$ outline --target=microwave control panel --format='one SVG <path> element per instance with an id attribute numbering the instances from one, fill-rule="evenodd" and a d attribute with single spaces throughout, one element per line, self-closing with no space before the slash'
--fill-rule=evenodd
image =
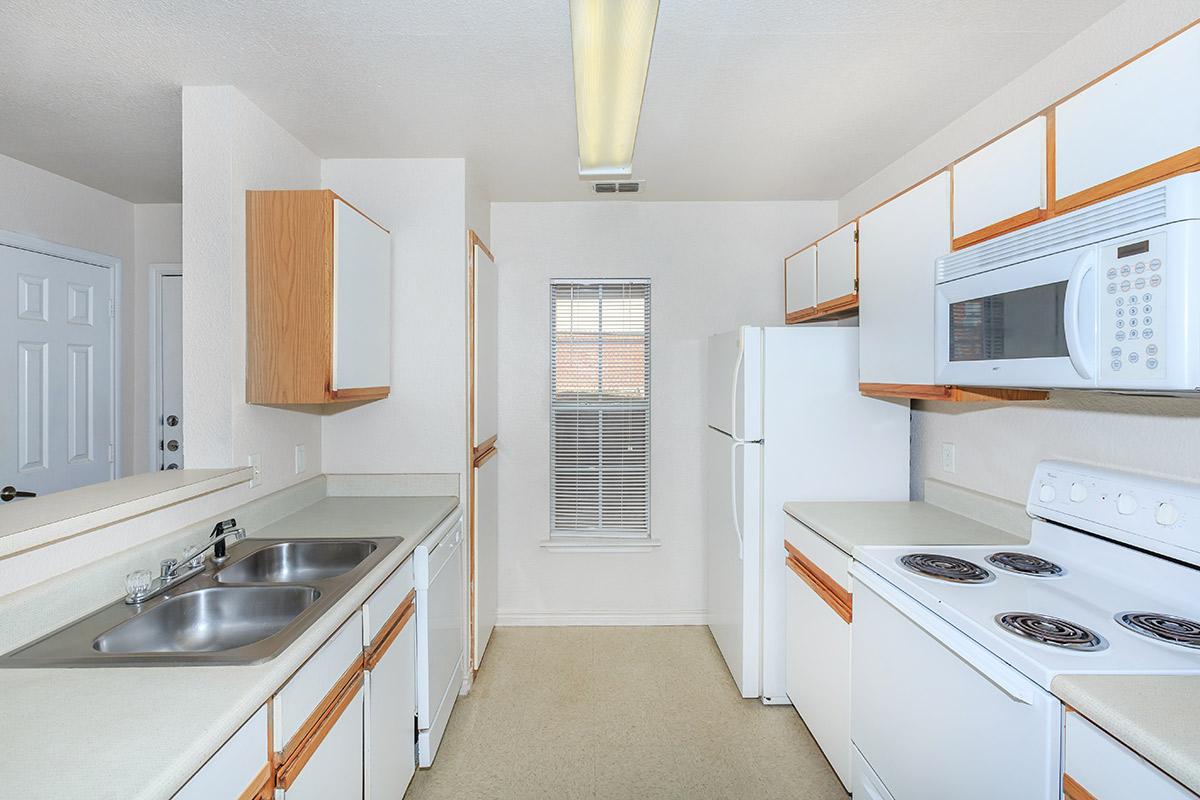
<path id="1" fill-rule="evenodd" d="M 1101 249 L 1100 267 L 1099 362 L 1101 373 L 1107 376 L 1100 384 L 1121 385 L 1165 378 L 1166 373 L 1165 341 L 1167 308 L 1168 268 L 1166 261 L 1166 233 L 1160 232 L 1148 236 L 1138 235 L 1129 239 L 1105 244 Z"/>

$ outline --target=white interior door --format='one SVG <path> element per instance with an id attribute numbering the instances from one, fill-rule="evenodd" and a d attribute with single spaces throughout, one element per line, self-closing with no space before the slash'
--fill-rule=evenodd
<path id="1" fill-rule="evenodd" d="M 156 322 L 156 388 L 157 468 L 161 470 L 184 468 L 182 406 L 182 274 L 164 274 L 158 275 L 157 286 L 158 298 Z"/>
<path id="2" fill-rule="evenodd" d="M 0 373 L 3 377 L 0 400 L 0 487 L 45 494 L 114 478 L 112 310 L 111 269 L 9 246 L 0 246 Z"/>
<path id="3" fill-rule="evenodd" d="M 498 428 L 497 368 L 498 364 L 498 276 L 495 263 L 488 249 L 473 238 L 470 261 L 471 311 L 471 451 L 473 458 L 471 495 L 471 542 L 472 631 L 471 656 L 473 669 L 478 669 L 495 624 L 498 600 L 498 458 L 493 454 L 484 460 L 476 459 L 475 454 L 497 444 L 495 440 Z"/>

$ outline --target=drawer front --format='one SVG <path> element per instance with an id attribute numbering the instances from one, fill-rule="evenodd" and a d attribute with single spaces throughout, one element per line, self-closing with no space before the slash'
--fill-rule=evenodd
<path id="1" fill-rule="evenodd" d="M 354 613 L 291 678 L 274 698 L 274 745 L 284 751 L 312 714 L 354 664 L 361 669 L 363 652 L 362 635 L 362 613 L 360 609 Z"/>
<path id="2" fill-rule="evenodd" d="M 268 722 L 267 707 L 263 705 L 174 796 L 172 800 L 211 800 L 215 798 L 238 798 L 253 785 L 261 781 L 270 762 L 268 750 Z"/>
<path id="3" fill-rule="evenodd" d="M 376 640 L 394 613 L 404 602 L 410 591 L 414 590 L 414 560 L 411 555 L 396 570 L 370 597 L 364 605 L 363 614 L 364 637 L 362 643 L 366 647 Z"/>
<path id="4" fill-rule="evenodd" d="M 1065 714 L 1065 742 L 1064 795 L 1070 800 L 1123 800 L 1130 797 L 1139 800 L 1195 800 L 1196 796 L 1156 767 L 1075 712 Z"/>
<path id="5" fill-rule="evenodd" d="M 851 590 L 851 581 L 849 572 L 852 561 L 851 557 L 803 524 L 788 516 L 789 523 L 785 537 L 786 542 L 817 566 L 847 592 Z"/>

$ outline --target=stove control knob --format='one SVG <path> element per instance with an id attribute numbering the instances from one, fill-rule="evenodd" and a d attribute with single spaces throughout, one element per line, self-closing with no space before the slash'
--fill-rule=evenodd
<path id="1" fill-rule="evenodd" d="M 1039 489 L 1038 497 L 1040 502 L 1045 503 L 1049 503 L 1054 501 L 1056 497 L 1056 493 L 1055 488 L 1051 485 L 1046 483 L 1042 483 Z"/>
<path id="2" fill-rule="evenodd" d="M 1120 514 L 1125 515 L 1133 514 L 1138 508 L 1138 503 L 1136 499 L 1132 494 L 1120 493 L 1117 498 L 1117 509 Z"/>
<path id="3" fill-rule="evenodd" d="M 1177 507 L 1173 504 L 1169 502 L 1163 502 L 1156 508 L 1155 519 L 1158 524 L 1164 526 L 1170 526 L 1175 524 L 1179 519 L 1180 513 Z"/>
<path id="4" fill-rule="evenodd" d="M 1071 501 L 1075 503 L 1080 503 L 1087 499 L 1088 495 L 1087 488 L 1082 484 L 1074 481 L 1071 485 L 1069 495 Z"/>

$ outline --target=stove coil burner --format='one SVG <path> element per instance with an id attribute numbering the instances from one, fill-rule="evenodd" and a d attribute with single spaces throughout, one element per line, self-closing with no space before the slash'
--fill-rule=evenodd
<path id="1" fill-rule="evenodd" d="M 1144 612 L 1129 612 L 1116 615 L 1115 620 L 1125 627 L 1139 634 L 1166 643 L 1191 648 L 1200 649 L 1200 622 L 1167 614 Z"/>
<path id="2" fill-rule="evenodd" d="M 969 561 L 949 556 L 925 553 L 913 553 L 901 557 L 898 562 L 908 570 L 925 576 L 955 583 L 980 584 L 990 581 L 994 577 L 990 571 Z"/>
<path id="3" fill-rule="evenodd" d="M 998 552 L 988 556 L 986 560 L 991 564 L 1006 571 L 1027 575 L 1042 577 L 1051 577 L 1063 575 L 1064 570 L 1059 565 L 1038 556 L 1029 553 L 1013 552 Z"/>
<path id="4" fill-rule="evenodd" d="M 1107 648 L 1107 643 L 1100 635 L 1086 628 L 1059 618 L 1027 612 L 998 614 L 994 620 L 1006 630 L 1045 645 L 1080 651 L 1097 651 Z"/>

